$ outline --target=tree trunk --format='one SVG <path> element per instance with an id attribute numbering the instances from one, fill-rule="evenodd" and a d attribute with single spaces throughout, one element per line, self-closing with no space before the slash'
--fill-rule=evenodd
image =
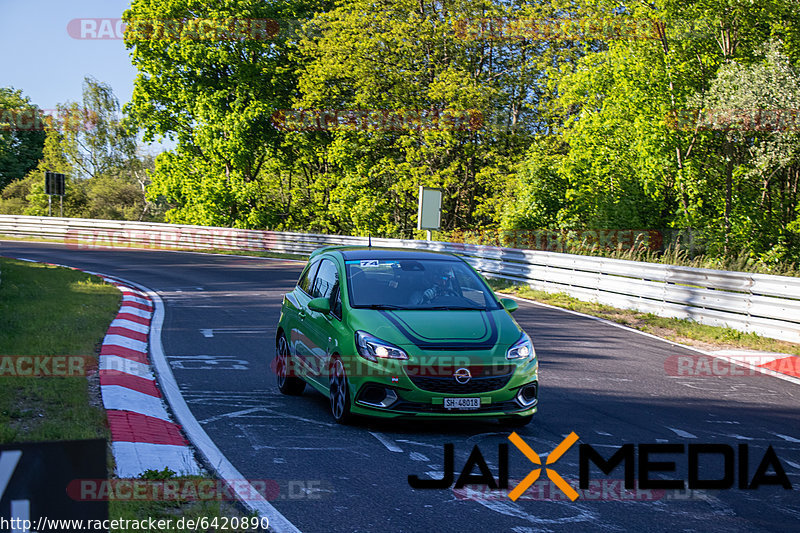
<path id="1" fill-rule="evenodd" d="M 724 252 L 727 257 L 730 252 L 730 243 L 729 243 L 731 228 L 732 193 L 733 152 L 731 143 L 726 139 L 724 142 L 724 152 L 727 157 L 725 172 L 725 201 L 724 222 L 725 226 L 724 231 Z"/>

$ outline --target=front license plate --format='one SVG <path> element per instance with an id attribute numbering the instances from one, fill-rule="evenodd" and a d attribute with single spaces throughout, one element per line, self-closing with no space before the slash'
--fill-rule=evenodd
<path id="1" fill-rule="evenodd" d="M 444 398 L 444 406 L 446 409 L 465 410 L 474 410 L 480 408 L 480 398 Z"/>

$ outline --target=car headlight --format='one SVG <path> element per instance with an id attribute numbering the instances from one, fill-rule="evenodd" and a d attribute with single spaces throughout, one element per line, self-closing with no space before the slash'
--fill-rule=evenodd
<path id="1" fill-rule="evenodd" d="M 523 332 L 519 340 L 509 348 L 506 355 L 507 359 L 526 359 L 535 357 L 535 350 L 532 342 L 529 336 Z"/>
<path id="2" fill-rule="evenodd" d="M 397 359 L 408 359 L 407 353 L 400 348 L 362 331 L 357 331 L 355 334 L 356 345 L 359 355 L 373 362 L 377 361 L 378 358 Z"/>

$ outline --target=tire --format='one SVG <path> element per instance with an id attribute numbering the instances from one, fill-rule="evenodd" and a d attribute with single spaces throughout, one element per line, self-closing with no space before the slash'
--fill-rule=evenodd
<path id="1" fill-rule="evenodd" d="M 533 414 L 525 416 L 517 416 L 500 419 L 499 418 L 499 422 L 506 427 L 513 428 L 521 428 L 527 425 L 532 421 Z"/>
<path id="2" fill-rule="evenodd" d="M 279 391 L 283 394 L 294 396 L 301 395 L 305 389 L 306 383 L 300 378 L 293 376 L 290 350 L 284 334 L 280 334 L 276 344 L 275 369 Z"/>
<path id="3" fill-rule="evenodd" d="M 329 395 L 330 401 L 331 413 L 335 421 L 340 424 L 347 424 L 352 420 L 353 416 L 350 410 L 350 397 L 346 374 L 343 363 L 340 358 L 336 357 L 331 364 L 330 375 Z"/>

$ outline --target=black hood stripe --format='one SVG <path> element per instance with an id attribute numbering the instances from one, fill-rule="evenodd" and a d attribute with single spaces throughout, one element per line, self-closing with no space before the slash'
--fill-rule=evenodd
<path id="1" fill-rule="evenodd" d="M 447 339 L 438 341 L 426 340 L 431 338 L 420 335 L 416 332 L 407 324 L 392 312 L 384 310 L 378 311 L 397 328 L 400 333 L 408 339 L 413 344 L 421 348 L 437 350 L 456 350 L 487 349 L 495 346 L 499 335 L 498 327 L 491 313 L 484 311 L 480 311 L 483 320 L 489 335 L 487 339 L 486 334 L 484 334 L 483 338 L 476 341 L 467 341 L 452 339 Z"/>

